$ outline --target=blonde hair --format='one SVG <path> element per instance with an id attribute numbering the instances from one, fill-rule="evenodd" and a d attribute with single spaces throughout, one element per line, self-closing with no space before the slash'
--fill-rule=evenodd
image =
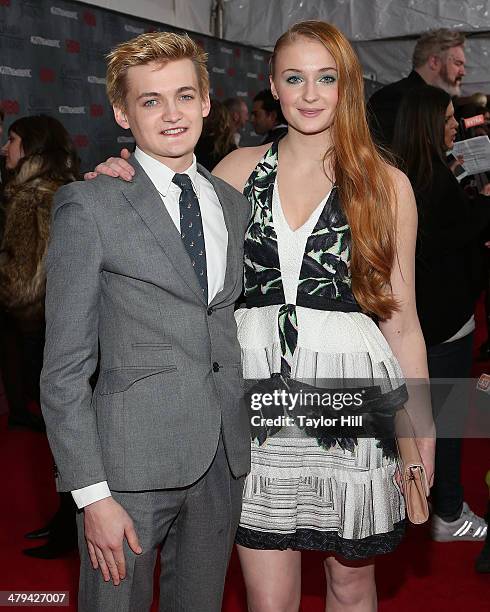
<path id="1" fill-rule="evenodd" d="M 388 319 L 399 306 L 392 293 L 390 279 L 396 253 L 396 201 L 395 188 L 388 166 L 374 144 L 367 123 L 364 96 L 364 86 L 361 66 L 354 50 L 344 35 L 333 25 L 320 21 L 305 21 L 292 26 L 276 43 L 271 60 L 271 73 L 273 77 L 276 58 L 281 49 L 302 37 L 319 42 L 327 49 L 336 62 L 338 73 L 338 99 L 332 131 L 333 146 L 326 152 L 324 159 L 331 155 L 337 185 L 341 202 L 351 230 L 351 259 L 350 266 L 353 294 L 364 312 L 375 314 L 380 319 Z"/>
<path id="2" fill-rule="evenodd" d="M 107 55 L 108 64 L 106 78 L 106 88 L 110 103 L 117 108 L 124 109 L 127 91 L 127 72 L 129 68 L 155 62 L 163 65 L 168 62 L 183 59 L 190 59 L 194 64 L 198 79 L 199 88 L 201 96 L 207 95 L 209 91 L 209 77 L 206 65 L 207 55 L 187 34 L 180 34 L 169 32 L 152 32 L 142 34 L 130 40 L 119 44 Z"/>
<path id="3" fill-rule="evenodd" d="M 422 35 L 417 41 L 413 52 L 412 63 L 414 69 L 419 68 L 425 64 L 431 56 L 442 56 L 451 48 L 464 45 L 465 39 L 465 35 L 461 32 L 444 28 L 431 30 Z"/>

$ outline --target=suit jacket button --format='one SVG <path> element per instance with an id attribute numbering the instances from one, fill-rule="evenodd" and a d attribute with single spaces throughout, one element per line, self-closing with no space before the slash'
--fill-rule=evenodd
<path id="1" fill-rule="evenodd" d="M 215 361 L 212 365 L 213 369 L 214 372 L 218 372 L 220 369 L 220 365 L 216 362 Z"/>
<path id="2" fill-rule="evenodd" d="M 207 313 L 210 317 L 214 311 L 215 310 L 211 307 L 210 307 L 207 309 Z"/>

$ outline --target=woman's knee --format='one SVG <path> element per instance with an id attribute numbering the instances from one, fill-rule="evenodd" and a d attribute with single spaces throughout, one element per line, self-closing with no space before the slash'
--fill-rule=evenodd
<path id="1" fill-rule="evenodd" d="M 247 597 L 248 612 L 298 612 L 300 603 L 300 597 L 293 595 L 290 598 L 285 596 L 283 592 L 279 592 L 274 593 L 270 591 L 269 592 L 260 594 L 256 593 L 249 593 Z"/>
<path id="2" fill-rule="evenodd" d="M 238 549 L 247 591 L 248 612 L 297 612 L 300 604 L 301 590 L 301 554 L 296 551 L 257 551 L 239 547 Z"/>
<path id="3" fill-rule="evenodd" d="M 337 600 L 347 606 L 352 606 L 360 603 L 368 599 L 375 599 L 376 595 L 376 591 L 374 569 L 374 564 L 360 565 L 345 565 L 336 560 L 334 557 L 329 557 L 325 562 L 326 573 L 328 588 L 332 594 Z"/>

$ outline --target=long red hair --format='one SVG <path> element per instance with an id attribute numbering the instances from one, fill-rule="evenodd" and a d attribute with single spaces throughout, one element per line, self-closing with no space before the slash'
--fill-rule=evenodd
<path id="1" fill-rule="evenodd" d="M 315 40 L 324 45 L 336 62 L 338 74 L 338 101 L 332 131 L 332 148 L 325 153 L 325 159 L 332 155 L 332 165 L 343 208 L 351 230 L 351 264 L 352 288 L 355 297 L 364 312 L 375 314 L 380 319 L 387 319 L 399 307 L 391 291 L 390 276 L 396 253 L 396 196 L 392 177 L 388 165 L 373 142 L 367 123 L 364 95 L 364 86 L 361 66 L 354 50 L 344 35 L 334 26 L 322 21 L 305 21 L 294 25 L 277 40 L 271 60 L 271 72 L 274 77 L 274 62 L 280 49 L 302 37 Z"/>

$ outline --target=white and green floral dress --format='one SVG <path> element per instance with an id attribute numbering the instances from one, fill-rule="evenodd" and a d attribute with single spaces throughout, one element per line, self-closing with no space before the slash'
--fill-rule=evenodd
<path id="1" fill-rule="evenodd" d="M 381 406 L 400 407 L 406 400 L 406 390 L 399 365 L 374 320 L 361 311 L 352 293 L 349 267 L 350 249 L 350 230 L 342 210 L 337 186 L 327 195 L 303 226 L 294 231 L 290 229 L 283 214 L 276 185 L 278 146 L 276 141 L 258 164 L 243 190 L 253 208 L 245 242 L 245 295 L 247 307 L 236 310 L 236 318 L 242 353 L 244 379 L 266 380 L 280 375 L 283 380 L 303 381 L 323 387 L 326 380 L 361 379 L 368 384 L 375 382 Z M 403 538 L 405 519 L 404 500 L 394 479 L 396 460 L 392 445 L 372 438 L 339 439 L 320 432 L 294 426 L 268 430 L 266 440 L 252 439 L 252 467 L 245 484 L 242 514 L 236 542 L 253 549 L 308 549 L 335 552 L 348 559 L 360 559 L 392 551 Z"/>

